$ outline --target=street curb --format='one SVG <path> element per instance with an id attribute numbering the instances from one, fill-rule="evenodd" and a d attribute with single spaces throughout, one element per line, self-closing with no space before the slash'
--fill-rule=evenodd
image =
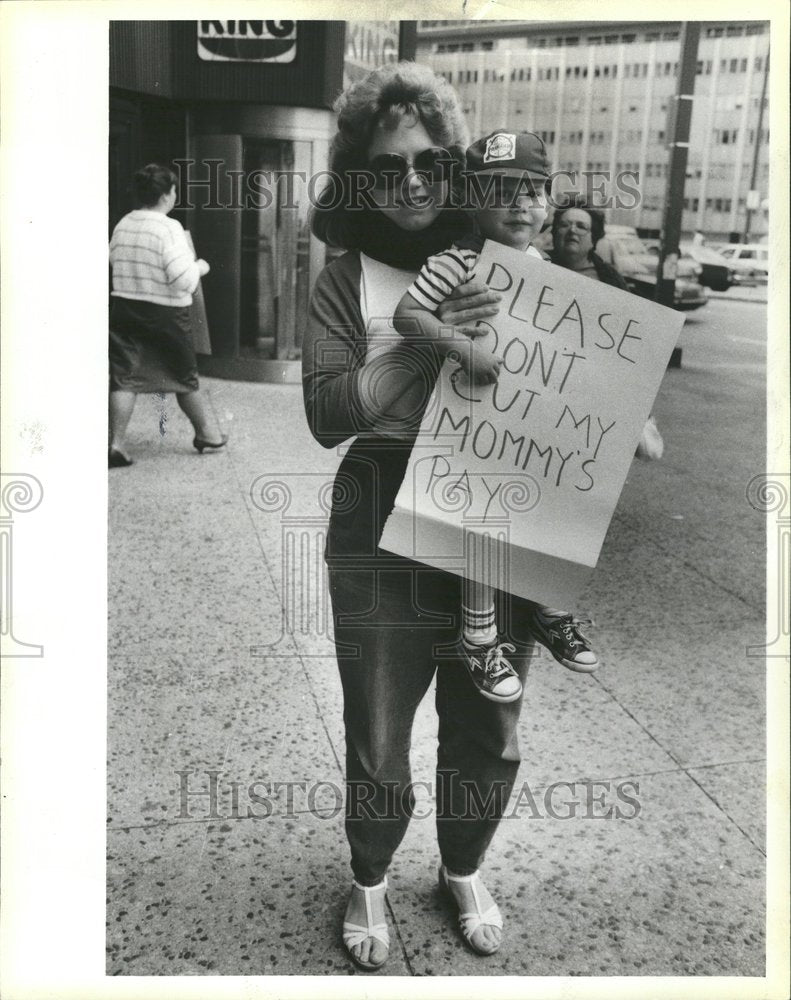
<path id="1" fill-rule="evenodd" d="M 710 292 L 707 296 L 709 300 L 739 302 L 743 302 L 766 305 L 769 302 L 767 297 L 760 298 L 750 297 L 742 295 L 733 295 L 729 292 L 719 293 Z"/>

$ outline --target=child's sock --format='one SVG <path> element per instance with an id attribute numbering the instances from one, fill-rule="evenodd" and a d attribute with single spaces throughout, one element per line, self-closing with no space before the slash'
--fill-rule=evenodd
<path id="1" fill-rule="evenodd" d="M 494 602 L 484 610 L 470 608 L 465 605 L 462 606 L 463 626 L 463 637 L 469 643 L 475 645 L 489 645 L 495 642 L 497 634 Z"/>

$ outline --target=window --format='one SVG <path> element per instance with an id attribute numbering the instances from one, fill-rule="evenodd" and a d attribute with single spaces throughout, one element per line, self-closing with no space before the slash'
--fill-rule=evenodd
<path id="1" fill-rule="evenodd" d="M 598 45 L 602 44 L 602 36 L 589 36 L 587 40 L 589 45 Z"/>
<path id="2" fill-rule="evenodd" d="M 757 73 L 763 69 L 763 60 L 760 56 L 755 58 L 754 69 Z"/>
<path id="3" fill-rule="evenodd" d="M 607 35 L 604 40 L 606 44 L 616 44 L 619 39 L 617 34 L 613 35 Z"/>
<path id="4" fill-rule="evenodd" d="M 575 78 L 579 78 L 581 70 L 581 66 L 575 66 L 574 69 L 574 76 Z"/>
<path id="5" fill-rule="evenodd" d="M 621 42 L 628 44 L 635 42 L 636 38 L 636 34 L 621 34 Z"/>
<path id="6" fill-rule="evenodd" d="M 474 43 L 461 43 L 461 52 L 469 52 L 474 51 Z"/>
<path id="7" fill-rule="evenodd" d="M 667 31 L 662 34 L 662 41 L 675 41 L 679 39 L 680 35 L 679 31 Z"/>
<path id="8" fill-rule="evenodd" d="M 747 25 L 745 31 L 745 35 L 760 35 L 765 33 L 766 25 L 763 21 L 758 23 Z"/>
<path id="9" fill-rule="evenodd" d="M 728 64 L 726 59 L 721 59 L 720 64 L 720 72 L 723 73 L 727 71 L 727 66 Z"/>
<path id="10" fill-rule="evenodd" d="M 740 62 L 739 71 L 743 73 L 747 71 L 747 64 L 748 60 L 746 58 L 742 58 Z"/>
<path id="11" fill-rule="evenodd" d="M 565 46 L 578 46 L 580 41 L 579 36 L 569 36 L 565 38 Z"/>
<path id="12" fill-rule="evenodd" d="M 738 71 L 738 63 L 739 63 L 738 59 L 734 58 L 730 60 L 729 69 L 730 73 L 734 73 Z"/>
<path id="13" fill-rule="evenodd" d="M 702 60 L 698 60 L 696 64 L 696 75 L 702 75 L 703 71 L 703 65 L 704 65 Z"/>
<path id="14" fill-rule="evenodd" d="M 647 32 L 645 36 L 645 41 L 647 42 L 658 41 L 661 36 L 661 32 Z"/>
<path id="15" fill-rule="evenodd" d="M 484 51 L 492 51 L 494 46 L 494 42 L 490 40 L 491 41 L 485 41 L 481 42 L 481 49 Z"/>
<path id="16" fill-rule="evenodd" d="M 726 28 L 726 37 L 741 37 L 744 33 L 744 27 L 731 25 Z"/>
<path id="17" fill-rule="evenodd" d="M 716 28 L 708 28 L 705 35 L 709 38 L 717 38 L 723 36 L 723 28 L 720 27 Z"/>
<path id="18" fill-rule="evenodd" d="M 452 53 L 454 53 L 459 51 L 459 45 L 457 44 L 448 44 L 447 47 L 447 52 Z"/>

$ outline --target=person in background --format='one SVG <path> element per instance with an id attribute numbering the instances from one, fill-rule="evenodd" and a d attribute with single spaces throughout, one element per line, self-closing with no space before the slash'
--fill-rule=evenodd
<path id="1" fill-rule="evenodd" d="M 229 436 L 220 433 L 206 406 L 199 388 L 196 359 L 190 328 L 190 306 L 200 278 L 210 270 L 207 261 L 196 260 L 181 224 L 167 217 L 176 202 L 176 176 L 169 168 L 151 163 L 135 173 L 134 187 L 138 208 L 122 218 L 113 231 L 110 246 L 110 261 L 112 268 L 112 302 L 110 316 L 110 397 L 108 466 L 112 468 L 132 465 L 125 446 L 125 436 L 138 394 L 175 392 L 178 404 L 194 428 L 193 446 L 200 452 L 224 447 Z"/>

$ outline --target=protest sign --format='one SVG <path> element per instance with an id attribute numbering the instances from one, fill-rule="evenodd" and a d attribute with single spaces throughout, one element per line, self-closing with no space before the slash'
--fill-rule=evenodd
<path id="1" fill-rule="evenodd" d="M 495 386 L 474 386 L 450 359 L 442 369 L 380 545 L 388 551 L 485 583 L 541 603 L 566 607 L 585 585 L 596 563 L 642 431 L 684 321 L 679 313 L 621 290 L 487 240 L 476 268 L 476 276 L 503 295 L 500 310 L 477 343 L 505 359 Z"/>

